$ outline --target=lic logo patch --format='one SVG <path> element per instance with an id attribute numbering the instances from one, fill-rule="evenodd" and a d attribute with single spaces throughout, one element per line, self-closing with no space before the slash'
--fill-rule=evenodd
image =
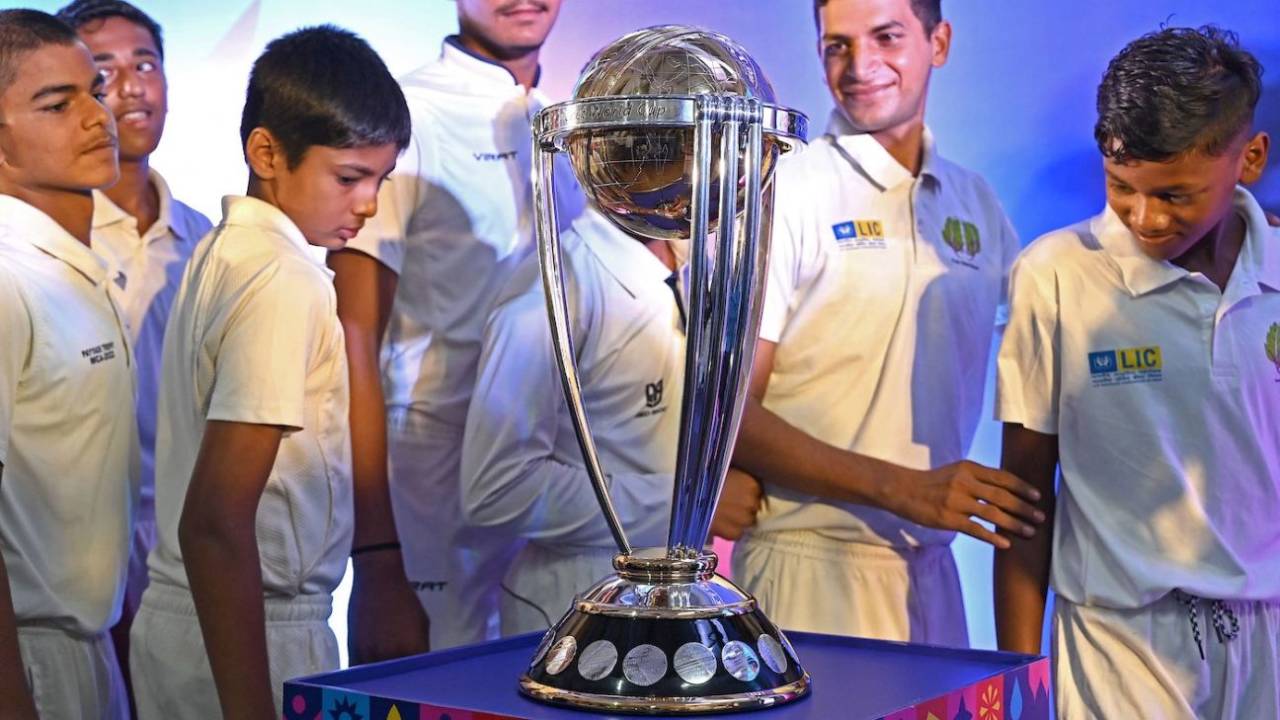
<path id="1" fill-rule="evenodd" d="M 850 220 L 832 225 L 832 230 L 838 249 L 845 250 L 882 249 L 887 246 L 885 236 L 883 222 L 879 220 Z"/>
<path id="2" fill-rule="evenodd" d="M 1280 383 L 1280 323 L 1273 323 L 1270 327 L 1265 339 L 1265 352 L 1268 359 L 1275 367 L 1277 376 L 1275 381 Z"/>
<path id="3" fill-rule="evenodd" d="M 1091 352 L 1087 355 L 1092 385 L 1096 387 L 1162 381 L 1163 369 L 1161 349 L 1158 345 Z"/>
<path id="4" fill-rule="evenodd" d="M 976 269 L 977 265 L 972 262 L 982 250 L 981 234 L 976 224 L 953 217 L 948 217 L 944 225 L 942 233 L 943 240 L 947 246 L 951 248 L 954 254 L 953 263 Z"/>

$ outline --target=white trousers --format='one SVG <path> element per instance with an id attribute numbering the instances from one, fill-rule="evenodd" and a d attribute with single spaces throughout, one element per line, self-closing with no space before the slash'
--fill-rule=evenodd
<path id="1" fill-rule="evenodd" d="M 899 549 L 831 539 L 810 530 L 747 534 L 734 546 L 733 579 L 756 597 L 768 618 L 784 629 L 961 647 L 969 646 L 966 619 L 957 569 L 949 546 L 928 546 L 915 549 Z"/>
<path id="2" fill-rule="evenodd" d="M 1219 637 L 1209 601 L 1192 600 L 1201 641 L 1197 644 L 1191 621 L 1191 609 L 1172 594 L 1141 608 L 1120 610 L 1078 605 L 1058 596 L 1054 605 L 1054 674 L 1058 720 L 1079 720 L 1101 718 L 1143 718 L 1147 720 L 1180 720 L 1198 718 L 1218 720 L 1256 720 L 1280 718 L 1280 603 L 1226 602 L 1220 625 L 1230 631 L 1234 615 L 1235 638 Z"/>
<path id="3" fill-rule="evenodd" d="M 129 716 L 129 706 L 124 684 L 110 637 L 105 632 L 88 638 L 71 635 L 59 629 L 39 626 L 18 626 L 18 642 L 28 686 L 33 696 L 39 717 L 45 720 L 126 720 Z"/>
<path id="4" fill-rule="evenodd" d="M 189 591 L 153 582 L 145 592 L 130 635 L 130 668 L 139 720 L 201 720 L 221 718 L 221 708 L 194 606 Z M 276 708 L 283 709 L 283 683 L 296 677 L 337 670 L 340 662 L 336 638 L 327 623 L 331 608 L 331 596 L 324 595 L 265 600 L 267 650 L 271 685 Z"/>
<path id="5" fill-rule="evenodd" d="M 501 604 L 501 629 L 503 635 L 545 630 L 567 612 L 576 596 L 584 592 L 597 582 L 613 571 L 612 560 L 618 551 L 614 548 L 555 547 L 531 542 L 520 549 L 505 578 Z"/>
<path id="6" fill-rule="evenodd" d="M 449 427 L 411 411 L 392 409 L 388 414 L 388 448 L 391 497 L 407 575 L 429 617 L 431 650 L 436 650 L 496 638 L 500 584 L 516 548 L 511 541 L 492 533 L 466 528 L 462 521 L 460 480 L 462 429 Z"/>

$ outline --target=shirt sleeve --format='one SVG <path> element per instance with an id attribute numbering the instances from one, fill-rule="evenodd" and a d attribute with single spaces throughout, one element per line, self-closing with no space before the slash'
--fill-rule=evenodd
<path id="1" fill-rule="evenodd" d="M 500 527 L 514 535 L 534 540 L 584 546 L 609 546 L 613 542 L 584 465 L 556 457 L 556 434 L 567 411 L 552 350 L 550 333 L 540 292 L 525 292 L 510 302 L 495 307 L 486 329 L 475 392 L 468 412 L 462 458 L 461 489 L 463 513 L 468 524 L 485 527 Z M 623 525 L 636 544 L 661 544 L 667 528 L 672 478 L 665 474 L 614 474 L 609 475 L 610 495 Z M 579 348 L 585 338 L 574 335 Z"/>
<path id="2" fill-rule="evenodd" d="M 425 161 L 434 154 L 429 138 L 422 138 L 415 132 L 411 137 L 410 144 L 397 160 L 396 168 L 379 189 L 377 212 L 345 247 L 365 253 L 380 262 L 399 276 L 402 270 L 406 251 L 406 242 L 414 216 L 423 204 L 429 183 L 426 175 Z"/>
<path id="3" fill-rule="evenodd" d="M 304 426 L 306 376 L 311 353 L 320 326 L 319 319 L 328 309 L 319 278 L 305 268 L 274 262 L 255 273 L 235 290 L 235 297 L 222 311 L 227 313 L 226 328 L 217 346 L 214 362 L 215 376 L 206 419 L 280 426 L 295 430 Z"/>
<path id="4" fill-rule="evenodd" d="M 778 184 L 768 266 L 765 278 L 764 298 L 759 335 L 759 339 L 778 344 L 785 328 L 795 298 L 798 281 L 801 271 L 799 264 L 802 255 L 803 205 L 800 201 L 801 189 L 794 186 L 799 180 L 795 173 L 784 174 L 780 171 L 777 176 Z"/>
<path id="5" fill-rule="evenodd" d="M 32 340 L 31 321 L 25 300 L 13 278 L 6 272 L 0 272 L 0 465 L 8 464 L 7 456 L 15 412 L 17 390 L 24 370 L 29 361 Z"/>
<path id="6" fill-rule="evenodd" d="M 997 361 L 996 416 L 997 421 L 1020 424 L 1037 432 L 1054 435 L 1058 434 L 1058 414 L 1061 376 L 1060 361 L 1059 308 L 1056 283 L 1051 267 L 1038 273 L 1033 260 L 1025 252 L 1014 265 L 1011 275 L 1011 293 L 1009 321 L 1005 329 Z"/>

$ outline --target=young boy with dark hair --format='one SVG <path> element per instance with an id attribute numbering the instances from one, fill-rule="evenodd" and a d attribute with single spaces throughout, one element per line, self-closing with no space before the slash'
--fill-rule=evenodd
<path id="1" fill-rule="evenodd" d="M 1111 61 L 1099 89 L 1096 136 L 1103 159 L 1108 207 L 1102 215 L 1038 239 L 1022 253 L 1013 271 L 1011 317 L 1000 354 L 997 414 L 1005 424 L 1003 465 L 1053 498 L 1056 469 L 1061 473 L 1055 532 L 1020 540 L 995 559 L 997 620 L 1001 648 L 1038 653 L 1047 583 L 1054 587 L 1055 683 L 1059 718 L 1280 718 L 1280 463 L 1280 238 L 1251 194 L 1237 184 L 1257 181 L 1266 164 L 1270 138 L 1252 125 L 1261 90 L 1260 66 L 1231 33 L 1210 27 L 1166 29 L 1137 39 Z"/>
<path id="2" fill-rule="evenodd" d="M 360 38 L 329 25 L 297 31 L 271 42 L 253 67 L 240 130 L 250 173 L 247 196 L 224 198 L 222 224 L 196 247 L 179 291 L 165 337 L 156 480 L 158 541 L 149 563 L 151 580 L 133 629 L 131 659 L 139 716 L 145 718 L 278 718 L 284 679 L 338 667 L 337 643 L 327 624 L 333 589 L 342 577 L 352 540 L 353 498 L 347 418 L 348 384 L 343 339 L 324 250 L 341 248 L 375 212 L 377 191 L 409 139 L 409 116 L 402 92 L 376 53 Z"/>
<path id="3" fill-rule="evenodd" d="M 109 288 L 120 306 L 132 343 L 137 379 L 136 408 L 141 459 L 140 495 L 135 514 L 128 578 L 120 622 L 111 631 L 128 682 L 128 632 L 147 582 L 146 558 L 155 542 L 154 497 L 154 455 L 161 356 L 165 326 L 185 265 L 197 242 L 212 228 L 207 218 L 172 196 L 165 179 L 151 167 L 150 160 L 161 140 L 169 107 L 161 27 L 150 16 L 124 0 L 75 0 L 58 11 L 58 17 L 73 28 L 88 48 L 105 79 L 104 102 L 117 121 L 120 180 L 110 187 L 95 193 L 91 247 L 108 263 Z"/>
<path id="4" fill-rule="evenodd" d="M 108 630 L 120 614 L 137 469 L 130 344 L 108 291 L 107 267 L 89 247 L 93 189 L 111 185 L 118 175 L 114 121 L 101 102 L 103 84 L 89 53 L 70 28 L 52 16 L 32 10 L 0 10 L 0 715 L 27 718 L 126 718 L 129 710 Z"/>

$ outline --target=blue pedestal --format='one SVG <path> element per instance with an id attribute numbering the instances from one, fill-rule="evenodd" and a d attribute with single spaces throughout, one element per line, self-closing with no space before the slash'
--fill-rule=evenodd
<path id="1" fill-rule="evenodd" d="M 783 707 L 749 713 L 760 720 L 880 720 L 1050 720 L 1048 660 L 1031 656 L 877 641 L 855 638 L 794 632 L 787 635 L 812 678 L 814 685 L 809 697 Z M 539 636 L 533 634 L 293 680 L 285 684 L 284 713 L 285 720 L 493 720 L 522 717 L 531 720 L 581 720 L 590 714 L 540 704 L 519 695 L 515 684 L 533 656 Z"/>

